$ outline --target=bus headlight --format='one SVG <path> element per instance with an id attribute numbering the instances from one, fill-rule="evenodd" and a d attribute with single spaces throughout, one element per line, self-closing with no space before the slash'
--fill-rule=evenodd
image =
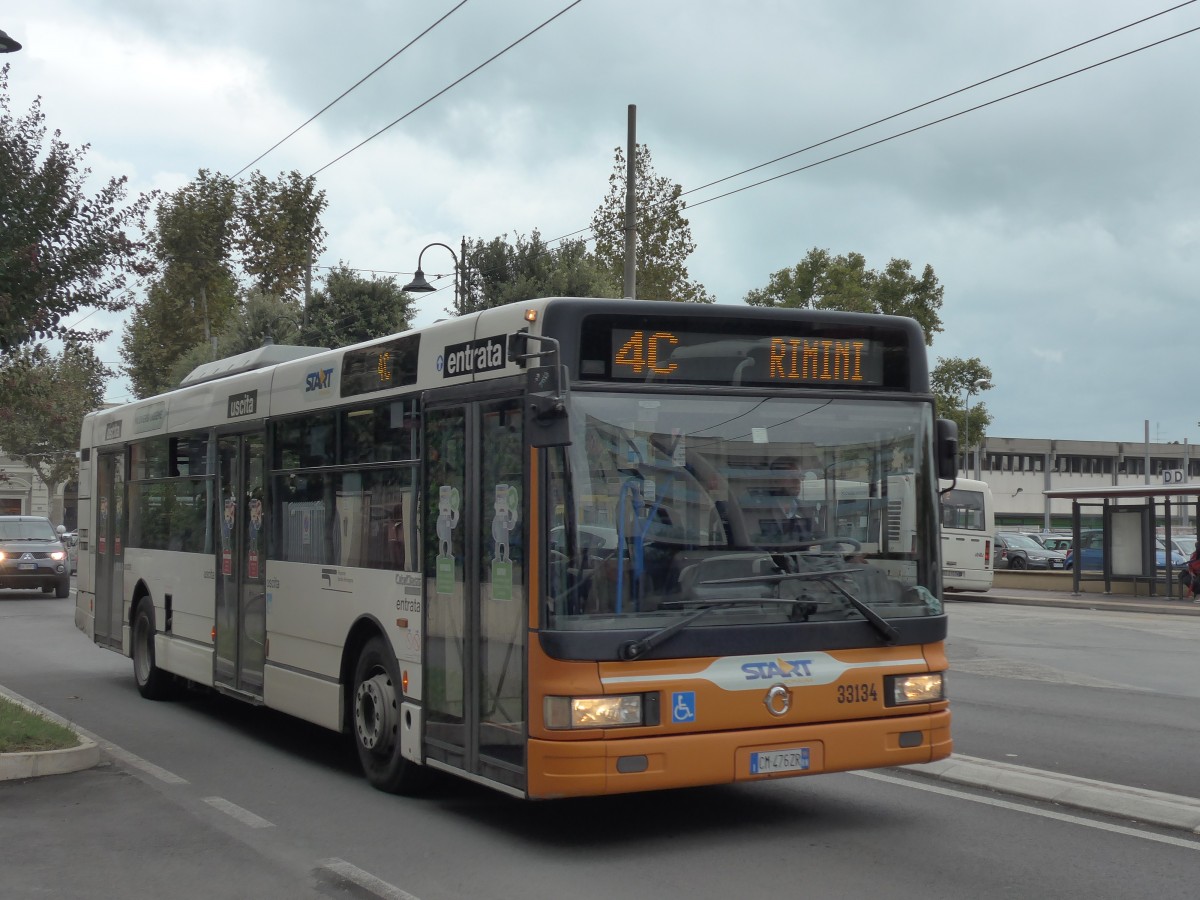
<path id="1" fill-rule="evenodd" d="M 885 677 L 885 689 L 888 706 L 895 706 L 935 702 L 945 699 L 945 685 L 944 672 L 906 675 L 893 675 Z"/>
<path id="2" fill-rule="evenodd" d="M 644 723 L 642 694 L 629 695 L 588 697 L 567 697 L 549 696 L 544 699 L 544 714 L 546 726 L 552 729 L 593 728 L 638 726 Z"/>

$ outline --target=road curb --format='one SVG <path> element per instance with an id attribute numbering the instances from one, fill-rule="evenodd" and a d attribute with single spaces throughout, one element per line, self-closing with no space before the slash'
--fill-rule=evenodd
<path id="1" fill-rule="evenodd" d="M 1125 600 L 1111 599 L 1111 595 L 1101 595 L 1086 593 L 1064 597 L 1051 595 L 1027 596 L 987 592 L 957 592 L 952 595 L 945 595 L 943 599 L 951 603 L 962 602 L 1065 608 L 1117 612 L 1152 613 L 1189 616 L 1200 616 L 1200 604 L 1187 601 Z"/>
<path id="2" fill-rule="evenodd" d="M 0 694 L 29 711 L 75 732 L 80 746 L 56 750 L 32 752 L 0 753 L 0 781 L 22 779 L 80 771 L 98 765 L 100 761 L 100 748 L 96 741 L 80 733 L 74 725 L 60 716 L 1 686 Z"/>
<path id="3" fill-rule="evenodd" d="M 931 763 L 905 767 L 906 771 L 923 776 L 1109 815 L 1164 827 L 1182 829 L 1200 835 L 1200 800 L 1187 797 L 1103 782 L 978 758 L 955 755 L 947 759 Z"/>

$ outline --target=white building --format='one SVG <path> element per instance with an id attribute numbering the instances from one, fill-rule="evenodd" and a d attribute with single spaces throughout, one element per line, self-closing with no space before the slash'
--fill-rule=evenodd
<path id="1" fill-rule="evenodd" d="M 1195 483 L 1200 496 L 1200 453 L 1193 453 L 1190 444 L 1006 438 L 988 436 L 969 456 L 964 452 L 959 474 L 987 481 L 993 494 L 997 526 L 1019 527 L 1023 530 L 1066 530 L 1070 526 L 1071 500 L 1046 498 L 1042 492 L 1048 489 L 1080 488 L 1171 483 Z M 1187 505 L 1174 517 L 1176 522 L 1196 524 L 1196 505 Z M 1099 513 L 1096 509 L 1093 524 L 1099 525 Z"/>
<path id="2" fill-rule="evenodd" d="M 49 505 L 49 491 L 34 471 L 23 463 L 9 458 L 0 451 L 0 515 L 31 515 L 50 516 Z"/>

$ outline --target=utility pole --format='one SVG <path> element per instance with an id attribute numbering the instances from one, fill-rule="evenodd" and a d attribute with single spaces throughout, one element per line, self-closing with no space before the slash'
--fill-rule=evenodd
<path id="1" fill-rule="evenodd" d="M 635 269 L 636 249 L 636 105 L 630 103 L 628 107 L 627 146 L 627 182 L 625 215 L 624 298 L 636 299 L 636 273 Z"/>

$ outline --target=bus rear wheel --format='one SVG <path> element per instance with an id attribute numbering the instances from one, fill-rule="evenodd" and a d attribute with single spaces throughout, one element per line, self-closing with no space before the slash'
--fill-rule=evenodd
<path id="1" fill-rule="evenodd" d="M 383 637 L 375 636 L 365 644 L 356 663 L 353 687 L 353 715 L 352 728 L 359 760 L 369 783 L 378 789 L 393 793 L 412 793 L 422 784 L 424 773 L 415 763 L 404 758 L 401 751 L 401 693 L 395 658 Z"/>
<path id="2" fill-rule="evenodd" d="M 145 698 L 155 700 L 166 700 L 172 695 L 174 684 L 170 674 L 155 665 L 154 643 L 155 630 L 153 605 L 149 597 L 142 597 L 138 602 L 132 625 L 132 654 L 135 679 L 139 693 Z"/>

